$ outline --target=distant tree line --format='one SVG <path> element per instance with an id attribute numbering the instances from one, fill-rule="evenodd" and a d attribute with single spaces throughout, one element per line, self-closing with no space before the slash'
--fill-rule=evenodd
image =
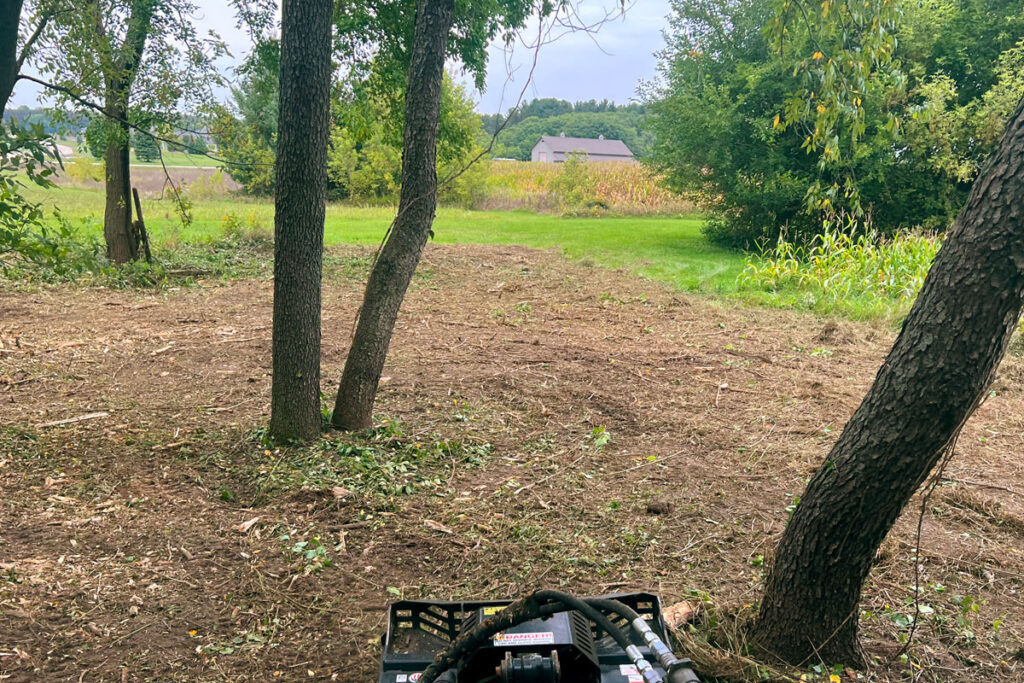
<path id="1" fill-rule="evenodd" d="M 23 106 L 6 109 L 3 115 L 4 122 L 16 121 L 23 126 L 29 126 L 40 125 L 45 134 L 66 134 L 76 136 L 82 134 L 89 121 L 87 116 L 68 113 L 55 114 L 51 108 Z"/>

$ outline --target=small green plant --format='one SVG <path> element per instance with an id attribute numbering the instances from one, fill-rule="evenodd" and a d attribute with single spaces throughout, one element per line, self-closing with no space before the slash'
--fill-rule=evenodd
<path id="1" fill-rule="evenodd" d="M 308 540 L 296 541 L 290 548 L 290 553 L 298 559 L 303 574 L 308 575 L 312 573 L 318 573 L 327 567 L 332 566 L 332 560 L 328 553 L 327 547 L 323 543 L 320 536 L 315 536 Z M 282 541 L 290 540 L 286 535 L 281 537 Z"/>
<path id="2" fill-rule="evenodd" d="M 582 445 L 585 448 L 590 448 L 594 450 L 601 450 L 610 441 L 611 436 L 604 426 L 594 427 L 591 433 L 587 436 Z"/>

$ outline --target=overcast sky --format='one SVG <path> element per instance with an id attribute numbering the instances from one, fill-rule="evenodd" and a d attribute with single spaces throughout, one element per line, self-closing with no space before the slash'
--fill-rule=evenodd
<path id="1" fill-rule="evenodd" d="M 626 103 L 635 98 L 638 84 L 655 76 L 655 52 L 663 47 L 662 31 L 668 11 L 668 0 L 636 0 L 624 15 L 617 13 L 595 33 L 576 32 L 563 35 L 541 47 L 532 81 L 526 89 L 525 98 L 551 97 L 569 100 L 609 99 L 618 103 Z M 533 58 L 533 50 L 517 44 L 509 55 L 503 45 L 491 45 L 486 91 L 473 93 L 481 113 L 504 111 L 514 105 L 525 85 Z M 230 47 L 235 59 L 223 64 L 225 71 L 245 57 L 249 49 L 248 36 L 236 29 L 229 3 L 213 0 L 200 0 L 201 12 L 199 23 L 218 32 Z M 582 0 L 581 19 L 586 23 L 592 23 L 617 8 L 617 0 Z M 39 90 L 22 81 L 16 88 L 11 104 L 36 106 Z M 535 22 L 522 31 L 532 41 L 536 39 L 537 26 Z M 561 31 L 555 30 L 548 37 L 555 38 Z"/>

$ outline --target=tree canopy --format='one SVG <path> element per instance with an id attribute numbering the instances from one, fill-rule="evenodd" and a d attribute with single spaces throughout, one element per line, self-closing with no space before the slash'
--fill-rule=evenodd
<path id="1" fill-rule="evenodd" d="M 855 215 L 886 233 L 903 228 L 945 229 L 963 202 L 981 160 L 988 155 L 1022 91 L 1019 44 L 1024 35 L 1018 5 L 1000 0 L 897 2 L 888 10 L 873 8 L 841 31 L 821 17 L 829 14 L 829 2 L 807 21 L 790 21 L 781 28 L 779 6 L 774 0 L 673 0 L 667 48 L 661 55 L 661 85 L 648 93 L 651 129 L 655 137 L 651 157 L 675 189 L 694 193 L 712 216 L 707 232 L 720 243 L 747 247 L 786 231 L 808 235 L 820 229 L 822 219 L 837 214 Z M 888 17 L 890 40 L 880 36 L 875 16 Z M 968 28 L 977 17 L 980 30 Z"/>

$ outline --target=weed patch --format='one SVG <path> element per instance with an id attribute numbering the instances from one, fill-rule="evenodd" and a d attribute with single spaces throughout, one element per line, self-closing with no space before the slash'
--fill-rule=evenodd
<path id="1" fill-rule="evenodd" d="M 326 438 L 314 446 L 298 447 L 263 448 L 249 462 L 241 475 L 243 482 L 257 491 L 257 499 L 303 488 L 329 492 L 341 488 L 335 496 L 344 497 L 350 494 L 382 500 L 442 486 L 457 470 L 483 465 L 493 450 L 489 443 L 469 443 L 443 438 L 435 433 L 425 440 L 406 439 L 392 424 L 371 431 L 362 435 L 338 439 Z M 270 446 L 261 431 L 253 436 L 264 446 Z"/>

